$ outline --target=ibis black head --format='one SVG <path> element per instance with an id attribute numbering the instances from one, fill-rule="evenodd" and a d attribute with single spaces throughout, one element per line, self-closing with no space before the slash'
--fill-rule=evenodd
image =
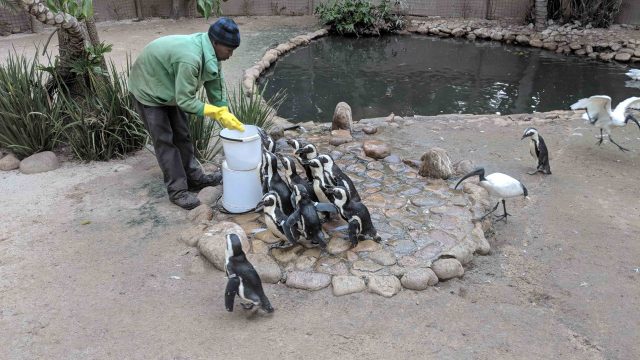
<path id="1" fill-rule="evenodd" d="M 535 135 L 538 134 L 538 130 L 532 127 L 528 127 L 524 132 L 521 138 L 521 140 L 527 138 L 525 137 L 530 137 Z"/>
<path id="2" fill-rule="evenodd" d="M 240 239 L 238 235 L 234 233 L 231 233 L 226 235 L 226 240 L 227 244 L 226 249 L 228 255 L 233 256 L 244 255 L 244 252 L 242 248 L 242 244 Z"/>
<path id="3" fill-rule="evenodd" d="M 480 167 L 478 168 L 477 168 L 471 172 L 463 176 L 458 182 L 455 186 L 455 189 L 458 189 L 457 188 L 461 182 L 470 177 L 475 176 L 479 176 L 480 181 L 484 180 L 484 175 L 485 171 L 484 168 Z"/>
<path id="4" fill-rule="evenodd" d="M 629 120 L 630 121 L 634 122 L 640 129 L 640 123 L 630 114 L 628 114 L 625 119 L 625 124 L 627 124 Z"/>

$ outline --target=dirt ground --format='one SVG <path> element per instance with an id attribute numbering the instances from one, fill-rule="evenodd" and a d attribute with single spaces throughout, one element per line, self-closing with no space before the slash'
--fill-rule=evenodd
<path id="1" fill-rule="evenodd" d="M 634 188 L 640 175 L 640 133 L 632 124 L 616 133 L 616 140 L 633 150 L 625 154 L 607 143 L 597 147 L 594 129 L 586 127 L 580 120 L 560 118 L 537 126 L 551 151 L 553 176 L 527 175 L 533 165 L 526 141 L 518 141 L 527 124 L 512 122 L 507 116 L 482 120 L 447 116 L 422 120 L 398 130 L 382 129 L 376 137 L 387 140 L 401 157 L 417 158 L 430 146 L 447 148 L 453 160 L 470 159 L 486 167 L 488 172 L 503 172 L 521 179 L 528 187 L 531 200 L 509 200 L 509 223 L 497 223 L 490 238 L 492 253 L 472 260 L 463 278 L 448 281 L 421 292 L 403 290 L 390 300 L 367 292 L 334 298 L 329 288 L 314 292 L 290 289 L 283 285 L 264 285 L 276 310 L 272 316 L 248 316 L 239 309 L 229 314 L 223 307 L 224 275 L 206 263 L 195 251 L 176 240 L 188 226 L 184 211 L 169 203 L 155 159 L 147 150 L 123 160 L 85 164 L 65 162 L 59 170 L 26 176 L 14 171 L 0 173 L 0 359 L 242 359 L 253 358 L 374 359 L 403 358 L 420 359 L 640 359 L 640 231 L 638 191 Z M 186 25 L 159 21 L 152 24 L 110 25 L 104 39 L 126 41 L 116 46 L 116 51 L 129 46 L 137 50 L 160 31 L 164 34 L 186 29 Z M 251 19 L 244 24 L 259 33 L 292 20 L 291 32 L 313 25 L 300 18 Z M 16 47 L 31 43 L 40 36 L 11 39 Z M 10 47 L 3 38 L 0 49 Z"/>

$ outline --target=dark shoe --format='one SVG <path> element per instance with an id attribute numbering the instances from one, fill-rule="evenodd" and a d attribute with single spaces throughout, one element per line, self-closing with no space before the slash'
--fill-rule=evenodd
<path id="1" fill-rule="evenodd" d="M 190 191 L 199 191 L 205 187 L 212 186 L 216 186 L 222 183 L 222 175 L 220 171 L 213 172 L 215 173 L 207 174 L 203 175 L 200 179 L 191 181 L 190 179 L 188 182 L 188 186 Z"/>
<path id="2" fill-rule="evenodd" d="M 187 191 L 182 191 L 172 197 L 170 197 L 170 201 L 175 204 L 187 210 L 191 210 L 201 205 L 200 200 L 196 196 L 191 193 Z"/>

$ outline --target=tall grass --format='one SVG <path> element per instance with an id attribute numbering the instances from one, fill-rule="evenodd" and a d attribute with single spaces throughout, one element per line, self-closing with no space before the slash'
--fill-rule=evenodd
<path id="1" fill-rule="evenodd" d="M 21 158 L 29 156 L 35 153 L 54 149 L 58 142 L 62 107 L 50 99 L 45 86 L 45 74 L 38 69 L 40 65 L 37 58 L 32 60 L 27 59 L 24 55 L 10 53 L 7 59 L 0 67 L 0 147 L 5 147 Z"/>
<path id="2" fill-rule="evenodd" d="M 192 114 L 188 114 L 188 122 L 192 143 L 194 147 L 196 158 L 202 163 L 211 162 L 213 159 L 219 152 L 221 148 L 219 137 L 217 136 L 222 128 L 216 121 L 200 116 Z M 200 96 L 203 101 L 205 101 L 205 96 L 201 91 Z"/>
<path id="3" fill-rule="evenodd" d="M 246 93 L 242 85 L 238 85 L 238 90 L 234 90 L 229 98 L 229 110 L 244 124 L 255 125 L 268 131 L 272 127 L 275 114 L 286 98 L 286 94 L 281 90 L 269 99 L 265 99 L 263 95 L 266 85 L 259 92 L 255 85 L 250 94 Z"/>

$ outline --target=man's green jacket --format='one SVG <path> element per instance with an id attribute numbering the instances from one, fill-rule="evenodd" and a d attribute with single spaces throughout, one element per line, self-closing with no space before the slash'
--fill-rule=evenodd
<path id="1" fill-rule="evenodd" d="M 212 45 L 207 33 L 198 33 L 189 35 L 174 35 L 158 38 L 147 45 L 132 66 L 128 83 L 129 91 L 143 104 L 150 106 L 177 106 L 185 112 L 203 116 L 204 104 L 198 97 L 197 92 L 203 85 L 210 103 L 217 106 L 227 106 L 227 98 L 220 63 L 217 59 Z"/>

